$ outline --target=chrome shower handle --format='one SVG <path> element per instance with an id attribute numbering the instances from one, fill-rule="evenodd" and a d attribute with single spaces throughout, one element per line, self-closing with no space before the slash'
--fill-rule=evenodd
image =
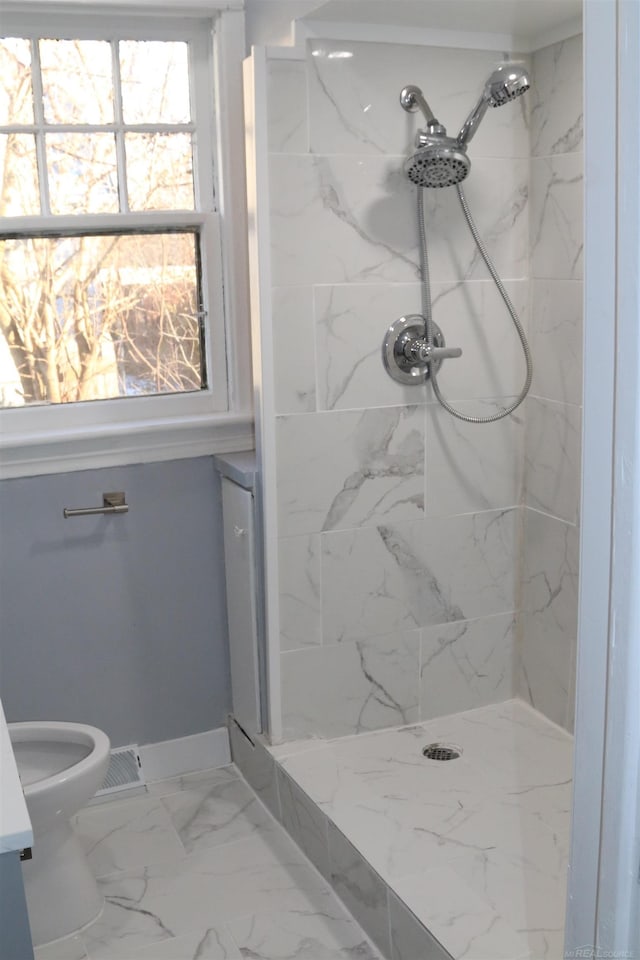
<path id="1" fill-rule="evenodd" d="M 447 358 L 457 358 L 461 357 L 463 352 L 461 348 L 447 347 L 442 348 L 436 347 L 432 347 L 430 353 L 430 360 L 436 361 Z"/>
<path id="2" fill-rule="evenodd" d="M 129 507 L 126 501 L 124 492 L 103 493 L 103 507 L 73 508 L 64 508 L 63 512 L 64 518 L 70 518 L 84 516 L 124 514 L 128 512 Z"/>
<path id="3" fill-rule="evenodd" d="M 419 338 L 408 341 L 405 345 L 403 351 L 406 358 L 410 361 L 423 363 L 436 362 L 450 358 L 459 358 L 462 354 L 462 349 L 455 347 L 440 347 L 428 344 L 426 338 Z"/>

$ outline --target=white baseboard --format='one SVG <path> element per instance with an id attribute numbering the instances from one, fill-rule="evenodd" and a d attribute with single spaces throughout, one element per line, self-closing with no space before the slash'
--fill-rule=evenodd
<path id="1" fill-rule="evenodd" d="M 165 779 L 179 775 L 229 764 L 231 760 L 228 731 L 226 727 L 219 728 L 178 739 L 165 741 L 140 747 L 139 751 L 145 782 Z"/>

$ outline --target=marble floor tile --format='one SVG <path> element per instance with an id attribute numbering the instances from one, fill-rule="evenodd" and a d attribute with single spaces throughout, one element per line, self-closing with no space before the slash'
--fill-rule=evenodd
<path id="1" fill-rule="evenodd" d="M 205 783 L 212 785 L 224 783 L 241 778 L 241 774 L 238 768 L 233 764 L 216 768 L 196 772 L 168 779 L 147 783 L 147 792 L 154 796 L 166 796 L 177 793 L 190 787 Z"/>
<path id="2" fill-rule="evenodd" d="M 547 826 L 556 835 L 564 832 L 570 820 L 572 805 L 572 780 L 569 770 L 565 779 L 555 782 L 541 783 L 537 786 L 520 788 L 516 787 L 505 791 L 503 796 L 505 805 L 511 804 L 520 809 L 525 809 Z"/>
<path id="3" fill-rule="evenodd" d="M 538 871 L 536 864 L 524 863 L 517 857 L 512 858 L 497 850 L 488 850 L 483 852 L 470 852 L 450 861 L 452 870 L 468 888 L 489 905 L 498 914 L 506 918 L 513 929 L 526 938 L 537 932 L 556 932 L 563 928 L 565 915 L 566 883 L 566 866 L 554 876 Z"/>
<path id="4" fill-rule="evenodd" d="M 233 918 L 264 911 L 285 910 L 320 910 L 332 894 L 288 838 L 272 832 L 200 851 L 183 860 L 120 873 L 100 882 L 107 902 L 102 916 L 83 936 L 91 959 L 126 957 L 134 950 L 189 933 L 203 935 L 207 929 Z"/>
<path id="5" fill-rule="evenodd" d="M 188 775 L 153 785 L 155 795 L 135 800 L 114 799 L 82 811 L 78 820 L 92 825 L 95 834 L 100 819 L 102 834 L 109 824 L 121 848 L 129 830 L 132 847 L 142 850 L 133 824 L 147 812 L 170 807 L 178 819 L 194 814 L 181 825 L 188 845 L 194 842 L 194 852 L 178 856 L 158 862 L 152 846 L 167 854 L 163 832 L 150 829 L 145 834 L 149 864 L 117 870 L 98 880 L 106 902 L 100 917 L 80 934 L 36 950 L 36 960 L 248 960 L 254 958 L 316 960 L 381 960 L 366 936 L 292 840 L 259 803 L 233 764 L 225 768 Z M 225 840 L 208 846 L 207 833 Z M 202 837 L 196 838 L 195 830 L 203 829 Z"/>
<path id="6" fill-rule="evenodd" d="M 243 956 L 226 927 L 222 925 L 217 927 L 212 927 L 194 934 L 189 934 L 161 942 L 135 952 L 132 956 L 132 960 L 243 960 Z"/>
<path id="7" fill-rule="evenodd" d="M 570 808 L 572 738 L 521 701 L 510 701 L 406 727 L 327 741 L 305 741 L 277 746 L 279 776 L 292 780 L 292 795 L 305 790 L 305 817 L 318 804 L 318 817 L 328 817 L 330 877 L 356 919 L 346 912 L 331 889 L 267 812 L 247 813 L 257 801 L 234 767 L 174 780 L 154 796 L 115 801 L 82 812 L 78 821 L 92 824 L 99 843 L 107 844 L 106 826 L 122 851 L 127 835 L 139 854 L 146 844 L 149 863 L 118 870 L 98 880 L 107 900 L 101 917 L 82 934 L 38 950 L 35 960 L 293 960 L 381 960 L 356 921 L 364 919 L 383 952 L 397 960 L 437 960 L 447 956 L 477 960 L 560 960 L 562 952 L 565 887 Z M 153 849 L 167 852 L 164 829 L 133 829 L 139 820 L 158 818 L 158 808 L 170 811 L 191 852 L 159 862 Z M 462 757 L 444 764 L 422 758 L 422 747 L 433 739 L 459 745 Z M 389 940 L 387 902 L 398 897 Z M 422 954 L 422 943 L 420 923 L 430 931 Z"/>
<path id="8" fill-rule="evenodd" d="M 263 914 L 239 919 L 230 923 L 229 928 L 241 951 L 240 957 L 250 960 L 332 960 L 379 960 L 379 956 L 352 917 L 335 901 L 328 903 L 322 913 L 307 911 L 287 911 L 267 915 Z"/>
<path id="9" fill-rule="evenodd" d="M 159 798 L 139 797 L 116 804 L 105 804 L 87 809 L 75 817 L 74 828 L 86 853 L 89 864 L 95 876 L 100 877 L 122 870 L 185 857 L 185 850 L 167 812 Z"/>
<path id="10" fill-rule="evenodd" d="M 430 721 L 429 728 L 455 740 L 462 738 L 465 745 L 465 758 L 490 777 L 496 789 L 519 790 L 536 787 L 546 783 L 560 783 L 571 777 L 572 770 L 573 740 L 567 732 L 549 722 L 534 710 L 519 701 L 509 701 L 504 704 L 485 708 L 438 721 Z"/>
<path id="11" fill-rule="evenodd" d="M 399 897 L 455 958 L 467 957 L 476 960 L 513 960 L 528 956 L 528 944 L 494 908 L 463 883 L 458 875 L 446 868 L 405 877 L 394 886 Z"/>
<path id="12" fill-rule="evenodd" d="M 564 960 L 564 945 L 565 933 L 564 923 L 560 929 L 552 931 L 547 930 L 527 933 L 527 940 L 529 944 L 530 951 L 529 956 L 530 960 Z"/>
<path id="13" fill-rule="evenodd" d="M 197 850 L 249 837 L 258 830 L 268 830 L 273 824 L 272 819 L 255 794 L 243 780 L 239 779 L 224 783 L 202 783 L 188 787 L 180 792 L 163 798 L 162 802 L 187 852 L 191 853 Z"/>
<path id="14" fill-rule="evenodd" d="M 406 727 L 327 741 L 314 749 L 287 754 L 282 747 L 279 764 L 329 818 L 330 830 L 337 828 L 354 849 L 454 957 L 499 958 L 542 957 L 552 960 L 563 925 L 571 804 L 572 737 L 524 703 L 512 700 Z M 448 764 L 424 759 L 422 749 L 429 742 L 444 742 L 458 747 L 462 756 Z M 455 914 L 447 913 L 447 898 L 430 892 L 436 876 L 449 877 Z M 456 901 L 456 884 L 462 892 Z"/>
<path id="15" fill-rule="evenodd" d="M 87 960 L 87 954 L 84 943 L 78 934 L 50 944 L 39 947 L 34 950 L 34 956 L 35 960 Z"/>

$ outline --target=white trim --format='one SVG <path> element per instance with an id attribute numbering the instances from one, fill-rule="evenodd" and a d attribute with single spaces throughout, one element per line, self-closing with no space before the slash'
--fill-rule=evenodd
<path id="1" fill-rule="evenodd" d="M 269 46 L 265 47 L 265 51 L 267 60 L 281 60 L 306 61 L 306 49 L 304 45 L 298 46 Z"/>
<path id="2" fill-rule="evenodd" d="M 269 737 L 273 743 L 282 739 L 281 676 L 280 658 L 278 552 L 275 425 L 275 396 L 272 325 L 272 285 L 270 243 L 270 200 L 268 158 L 267 104 L 267 63 L 265 47 L 254 47 L 244 66 L 246 139 L 247 145 L 247 198 L 249 218 L 250 287 L 256 427 L 256 451 L 263 522 L 266 666 L 267 676 L 267 720 Z"/>
<path id="3" fill-rule="evenodd" d="M 419 45 L 441 47 L 470 49 L 503 50 L 523 49 L 511 34 L 478 33 L 470 31 L 422 28 L 384 24 L 335 22 L 309 19 L 296 20 L 294 29 L 295 47 L 304 46 L 305 41 L 316 38 L 321 39 Z"/>
<path id="4" fill-rule="evenodd" d="M 180 418 L 171 423 L 142 424 L 139 430 L 127 428 L 118 432 L 93 430 L 88 436 L 40 437 L 37 441 L 14 447 L 0 454 L 0 480 L 150 462 L 157 462 L 247 450 L 253 446 L 254 434 L 251 419 L 238 415 L 222 415 L 217 418 Z"/>
<path id="5" fill-rule="evenodd" d="M 508 33 L 497 33 L 402 26 L 390 24 L 356 23 L 315 20 L 312 16 L 294 21 L 294 50 L 303 51 L 306 40 L 315 38 L 320 39 L 404 44 L 439 47 L 526 53 L 531 53 L 551 43 L 566 39 L 582 32 L 581 19 L 574 19 L 535 36 L 531 37 Z"/>
<path id="6" fill-rule="evenodd" d="M 32 13 L 46 15 L 58 13 L 76 15 L 80 7 L 83 13 L 101 15 L 112 15 L 116 12 L 134 16 L 168 15 L 175 16 L 179 9 L 180 17 L 191 17 L 214 16 L 222 12 L 244 10 L 244 0 L 190 0 L 182 6 L 173 0 L 99 0 L 36 0 L 0 0 L 0 15 Z"/>
<path id="7" fill-rule="evenodd" d="M 245 21 L 243 11 L 222 14 L 216 21 L 213 42 L 218 140 L 217 148 L 218 196 L 223 238 L 222 260 L 226 326 L 227 385 L 230 409 L 252 415 L 253 404 L 251 370 L 251 328 L 249 298 L 249 274 L 247 240 L 247 211 L 245 169 L 245 140 L 243 114 L 243 87 L 242 66 L 245 48 Z"/>
<path id="8" fill-rule="evenodd" d="M 84 3 L 79 4 L 83 8 L 70 11 L 53 4 L 49 4 L 41 16 L 28 4 L 4 13 L 0 22 L 0 30 L 3 36 L 11 36 L 18 32 L 32 39 L 65 34 L 76 39 L 143 39 L 174 40 L 192 42 L 202 37 L 203 30 L 207 29 L 220 14 L 213 12 L 210 17 L 203 16 L 202 10 L 197 18 L 183 17 L 181 8 L 175 3 L 172 12 L 167 4 L 163 17 L 156 20 L 148 9 L 142 16 L 136 16 L 135 6 L 118 12 L 117 18 L 112 10 L 86 8 Z M 0 10 L 4 10 L 0 0 Z"/>
<path id="9" fill-rule="evenodd" d="M 640 40 L 640 3 L 617 3 L 618 150 L 615 181 L 617 186 L 616 352 L 610 622 L 600 855 L 598 886 L 596 945 L 607 955 L 631 956 L 638 949 L 640 832 L 640 595 L 637 590 L 640 579 L 640 346 L 640 183 L 638 177 L 640 146 L 637 127 L 640 74 L 638 55 Z"/>
<path id="10" fill-rule="evenodd" d="M 228 731 L 226 727 L 219 727 L 212 730 L 177 739 L 164 741 L 139 747 L 139 752 L 144 778 L 146 783 L 231 764 L 231 758 Z"/>
<path id="11" fill-rule="evenodd" d="M 614 0 L 585 3 L 584 39 L 585 59 L 585 305 L 583 465 L 574 793 L 565 949 L 566 956 L 576 956 L 579 948 L 591 950 L 583 956 L 632 956 L 637 948 L 637 937 L 627 927 L 638 897 L 638 643 L 638 535 L 640 531 L 638 475 L 640 414 L 638 390 L 640 293 L 638 287 L 640 263 L 637 109 L 640 75 L 637 57 L 638 5 Z"/>
<path id="12" fill-rule="evenodd" d="M 56 235 L 74 235 L 80 233 L 112 232 L 117 233 L 127 230 L 136 231 L 156 230 L 161 233 L 163 227 L 173 230 L 193 230 L 201 227 L 205 219 L 205 214 L 198 211 L 168 211 L 160 213 L 156 212 L 98 214 L 92 214 L 7 217 L 2 218 L 1 233 L 3 237 L 29 236 L 37 233 Z"/>

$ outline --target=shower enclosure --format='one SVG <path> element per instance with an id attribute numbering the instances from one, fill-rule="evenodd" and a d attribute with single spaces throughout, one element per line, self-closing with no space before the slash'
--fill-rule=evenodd
<path id="1" fill-rule="evenodd" d="M 467 116 L 479 85 L 505 62 L 505 51 L 318 39 L 299 50 L 254 50 L 245 79 L 252 103 L 248 118 L 255 369 L 259 393 L 258 440 L 265 522 L 271 753 L 259 742 L 258 782 L 269 803 L 388 957 L 462 956 L 471 942 L 488 958 L 561 956 L 568 849 L 577 612 L 582 314 L 582 76 L 580 36 L 573 34 L 520 56 L 531 90 L 478 122 L 489 95 Z M 467 172 L 463 191 L 505 292 L 505 301 L 464 221 L 455 188 L 422 190 L 430 269 L 428 305 L 421 277 L 415 186 L 404 174 L 421 118 L 399 108 L 398 93 L 416 84 L 441 117 L 462 130 L 446 173 Z M 424 317 L 427 349 L 430 304 L 434 321 L 461 356 L 443 360 L 436 386 L 463 419 L 454 418 L 438 403 L 430 382 L 399 382 L 386 374 L 379 349 L 386 332 L 399 317 Z M 532 377 L 506 302 L 528 331 L 534 374 L 526 402 L 514 404 Z"/>

